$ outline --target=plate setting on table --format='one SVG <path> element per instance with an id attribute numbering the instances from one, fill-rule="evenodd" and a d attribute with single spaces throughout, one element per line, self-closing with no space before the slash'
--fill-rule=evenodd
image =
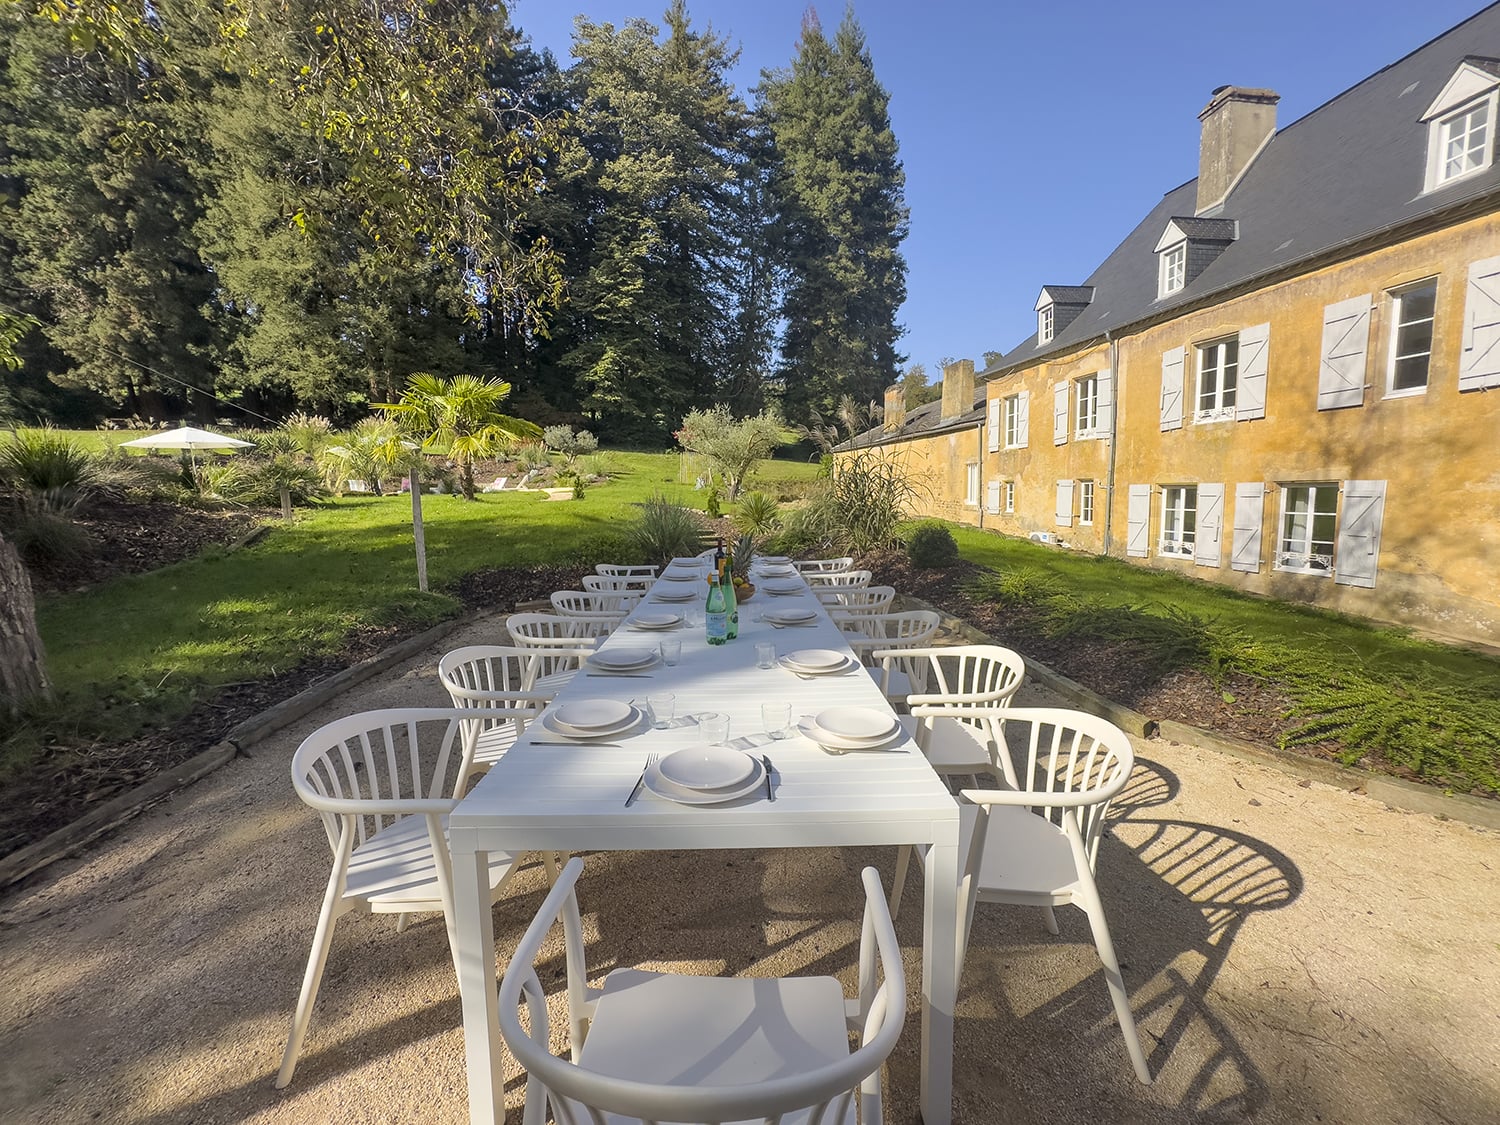
<path id="1" fill-rule="evenodd" d="M 777 626 L 784 626 L 809 625 L 816 621 L 817 617 L 816 611 L 810 608 L 786 607 L 788 608 L 767 609 L 764 614 L 765 621 Z"/>
<path id="2" fill-rule="evenodd" d="M 801 582 L 785 579 L 772 579 L 762 583 L 761 588 L 770 594 L 778 596 L 799 595 L 805 592 L 806 588 Z"/>
<path id="3" fill-rule="evenodd" d="M 544 715 L 542 722 L 550 731 L 570 739 L 583 740 L 604 738 L 622 734 L 635 728 L 644 717 L 642 711 L 632 704 L 614 700 L 592 699 L 565 704 Z"/>
<path id="4" fill-rule="evenodd" d="M 892 713 L 871 708 L 851 707 L 835 707 L 800 719 L 797 724 L 799 732 L 812 741 L 828 750 L 841 751 L 886 749 L 894 740 L 905 738 L 905 731 L 896 717 Z"/>
<path id="5" fill-rule="evenodd" d="M 752 794 L 765 785 L 765 767 L 761 760 L 741 751 L 718 745 L 702 745 L 684 749 L 668 754 L 647 768 L 644 777 L 644 786 L 656 795 L 680 804 L 705 805 L 722 803 Z"/>
<path id="6" fill-rule="evenodd" d="M 632 628 L 644 630 L 672 630 L 682 623 L 682 615 L 677 613 L 640 613 L 630 623 Z"/>
<path id="7" fill-rule="evenodd" d="M 665 588 L 653 594 L 652 600 L 674 603 L 683 603 L 696 600 L 700 597 L 697 591 L 691 589 Z"/>
<path id="8" fill-rule="evenodd" d="M 833 675 L 845 673 L 858 666 L 858 662 L 846 654 L 835 650 L 819 649 L 804 649 L 785 654 L 779 658 L 779 663 L 789 670 L 802 676 Z"/>
<path id="9" fill-rule="evenodd" d="M 768 577 L 790 577 L 796 575 L 797 571 L 792 565 L 784 563 L 769 563 L 759 567 L 759 572 Z"/>
<path id="10" fill-rule="evenodd" d="M 655 649 L 645 648 L 617 647 L 592 652 L 584 660 L 590 667 L 600 671 L 620 673 L 638 671 L 650 667 L 658 661 L 659 657 Z"/>
<path id="11" fill-rule="evenodd" d="M 683 573 L 679 572 L 669 572 L 662 575 L 661 581 L 679 583 L 702 583 L 705 579 L 704 572 Z"/>

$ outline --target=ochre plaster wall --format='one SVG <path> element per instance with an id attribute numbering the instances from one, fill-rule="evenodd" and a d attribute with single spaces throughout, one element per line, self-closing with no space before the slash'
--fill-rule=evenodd
<path id="1" fill-rule="evenodd" d="M 899 463 L 918 492 L 917 509 L 914 515 L 933 517 L 976 526 L 980 524 L 980 506 L 965 504 L 967 464 L 979 460 L 981 432 L 977 427 L 963 430 L 893 442 L 858 452 L 874 454 Z M 857 454 L 841 453 L 835 457 L 842 463 Z M 983 483 L 979 502 L 983 503 Z M 987 524 L 994 517 L 986 517 Z"/>

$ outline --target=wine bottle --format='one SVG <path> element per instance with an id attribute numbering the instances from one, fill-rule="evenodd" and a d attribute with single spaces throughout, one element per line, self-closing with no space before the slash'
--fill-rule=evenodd
<path id="1" fill-rule="evenodd" d="M 713 560 L 714 571 L 722 575 L 725 559 L 725 555 L 722 537 L 716 540 L 716 547 Z"/>
<path id="2" fill-rule="evenodd" d="M 705 609 L 706 637 L 708 644 L 716 646 L 727 644 L 728 618 L 728 610 L 726 601 L 717 573 L 711 579 Z"/>

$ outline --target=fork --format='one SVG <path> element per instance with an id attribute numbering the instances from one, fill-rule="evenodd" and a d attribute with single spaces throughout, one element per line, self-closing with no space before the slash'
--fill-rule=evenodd
<path id="1" fill-rule="evenodd" d="M 644 779 L 650 768 L 658 762 L 660 755 L 655 752 L 647 755 L 646 763 L 637 781 L 624 802 L 626 807 L 630 806 L 638 794 L 644 783 Z"/>

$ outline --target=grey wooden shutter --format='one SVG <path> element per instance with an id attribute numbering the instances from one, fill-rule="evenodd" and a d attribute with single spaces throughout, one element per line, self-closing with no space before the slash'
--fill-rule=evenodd
<path id="1" fill-rule="evenodd" d="M 1181 428 L 1183 415 L 1183 383 L 1185 359 L 1185 348 L 1179 347 L 1164 352 L 1162 358 L 1162 375 L 1160 429 L 1164 432 Z"/>
<path id="2" fill-rule="evenodd" d="M 1127 533 L 1127 555 L 1137 557 L 1147 557 L 1149 553 L 1149 522 L 1151 485 L 1130 485 L 1128 493 Z"/>
<path id="3" fill-rule="evenodd" d="M 1070 479 L 1057 481 L 1056 498 L 1056 521 L 1059 526 L 1073 526 L 1073 502 L 1074 482 Z"/>
<path id="4" fill-rule="evenodd" d="M 1023 390 L 1017 395 L 1018 403 L 1017 444 L 1021 448 L 1029 445 L 1029 391 Z"/>
<path id="5" fill-rule="evenodd" d="M 996 397 L 988 402 L 987 441 L 988 451 L 993 453 L 999 451 L 1001 446 L 1001 413 L 1002 401 Z"/>
<path id="6" fill-rule="evenodd" d="M 1264 498 L 1264 486 L 1259 482 L 1236 484 L 1231 553 L 1231 569 L 1257 574 L 1260 569 Z"/>
<path id="7" fill-rule="evenodd" d="M 1066 443 L 1068 439 L 1069 417 L 1068 419 L 1069 386 L 1067 381 L 1063 381 L 1054 386 L 1054 423 L 1053 436 L 1054 446 Z"/>
<path id="8" fill-rule="evenodd" d="M 1344 481 L 1335 564 L 1335 582 L 1339 584 L 1371 588 L 1375 585 L 1387 481 Z"/>
<path id="9" fill-rule="evenodd" d="M 986 507 L 988 512 L 992 514 L 998 514 L 1000 510 L 1000 494 L 1001 482 L 997 480 L 990 480 L 987 484 L 987 498 Z"/>
<path id="10" fill-rule="evenodd" d="M 1096 434 L 1109 435 L 1113 433 L 1114 423 L 1114 401 L 1113 372 L 1109 370 L 1100 371 L 1097 377 L 1097 417 Z"/>
<path id="11" fill-rule="evenodd" d="M 1459 367 L 1459 391 L 1468 391 L 1500 386 L 1500 256 L 1471 263 L 1469 270 Z"/>
<path id="12" fill-rule="evenodd" d="M 1358 297 L 1326 306 L 1322 339 L 1317 408 L 1323 410 L 1362 405 L 1365 386 L 1371 305 L 1369 295 Z"/>
<path id="13" fill-rule="evenodd" d="M 1195 564 L 1204 566 L 1219 567 L 1221 560 L 1221 546 L 1225 489 L 1222 483 L 1200 483 L 1197 487 L 1197 509 L 1195 529 Z"/>
<path id="14" fill-rule="evenodd" d="M 1239 368 L 1236 401 L 1236 421 L 1265 418 L 1268 365 L 1269 322 L 1241 330 L 1238 339 Z"/>

